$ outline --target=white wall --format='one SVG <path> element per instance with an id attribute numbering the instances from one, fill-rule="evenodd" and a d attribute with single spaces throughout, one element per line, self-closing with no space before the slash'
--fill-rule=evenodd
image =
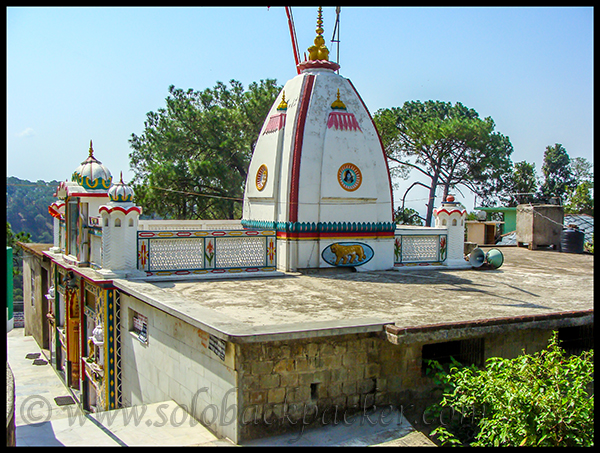
<path id="1" fill-rule="evenodd" d="M 221 360 L 214 352 L 208 349 L 209 334 L 138 299 L 121 293 L 121 333 L 122 389 L 123 405 L 128 406 L 154 403 L 172 399 L 181 405 L 185 405 L 189 413 L 200 421 L 210 421 L 214 418 L 215 408 L 219 412 L 216 420 L 208 427 L 219 435 L 237 442 L 236 419 L 229 423 L 237 412 L 233 410 L 225 413 L 226 409 L 237 403 L 237 394 L 235 390 L 237 383 L 237 373 L 234 369 L 234 345 L 228 342 L 226 346 L 225 360 Z M 131 310 L 148 317 L 148 343 L 143 345 L 132 333 Z M 207 408 L 211 404 L 215 406 Z"/>

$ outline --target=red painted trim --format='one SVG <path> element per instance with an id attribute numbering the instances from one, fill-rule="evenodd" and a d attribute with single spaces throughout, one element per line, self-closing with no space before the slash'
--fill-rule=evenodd
<path id="1" fill-rule="evenodd" d="M 141 208 L 135 206 L 128 209 L 127 210 L 119 206 L 114 207 L 110 208 L 106 206 L 102 206 L 99 208 L 99 212 L 101 212 L 105 211 L 108 213 L 110 213 L 114 211 L 119 211 L 126 215 L 133 211 L 135 211 L 139 213 L 141 213 Z"/>
<path id="2" fill-rule="evenodd" d="M 67 196 L 70 197 L 108 197 L 108 193 L 85 193 L 87 192 L 81 193 L 70 193 L 67 189 Z"/>
<path id="3" fill-rule="evenodd" d="M 80 279 L 85 280 L 92 284 L 97 286 L 100 285 L 111 285 L 103 288 L 103 290 L 112 289 L 118 289 L 113 284 L 113 280 L 99 279 L 95 279 L 78 271 L 77 267 L 71 267 L 71 265 L 66 266 L 54 260 L 52 256 L 48 255 L 54 263 L 61 268 L 67 271 L 71 271 L 79 277 Z"/>
<path id="4" fill-rule="evenodd" d="M 362 104 L 369 117 L 378 137 L 381 148 L 383 154 L 387 172 L 390 191 L 390 197 L 392 210 L 391 214 L 392 222 L 394 217 L 394 202 L 390 171 L 389 170 L 388 160 L 382 142 L 380 135 L 367 107 L 366 106 L 360 95 L 350 80 L 351 79 L 345 79 L 347 80 Z"/>
<path id="5" fill-rule="evenodd" d="M 434 214 L 438 214 L 444 212 L 449 215 L 453 213 L 458 213 L 462 215 L 466 215 L 466 210 L 457 209 L 453 209 L 449 211 L 446 209 L 444 208 L 434 209 Z"/>
<path id="6" fill-rule="evenodd" d="M 60 219 L 64 219 L 64 214 L 62 214 L 57 210 L 59 209 L 55 209 L 53 205 L 51 205 L 48 207 L 48 211 L 49 213 L 52 217 Z"/>
<path id="7" fill-rule="evenodd" d="M 307 75 L 305 78 L 301 98 L 302 96 L 298 117 L 294 142 L 292 168 L 292 172 L 290 184 L 289 209 L 289 222 L 298 222 L 298 205 L 299 183 L 299 176 L 304 132 L 308 109 L 311 97 L 315 76 L 313 75 Z"/>

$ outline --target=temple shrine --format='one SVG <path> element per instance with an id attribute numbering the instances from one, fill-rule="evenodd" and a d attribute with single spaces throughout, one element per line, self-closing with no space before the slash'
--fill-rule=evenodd
<path id="1" fill-rule="evenodd" d="M 308 409 L 351 411 L 374 405 L 398 404 L 405 396 L 428 391 L 432 384 L 423 377 L 423 366 L 431 348 L 450 348 L 471 363 L 479 363 L 486 357 L 518 352 L 524 343 L 541 348 L 554 326 L 593 326 L 593 312 L 548 319 L 535 318 L 496 322 L 488 320 L 497 309 L 496 317 L 509 316 L 502 308 L 465 308 L 465 301 L 443 315 L 447 325 L 417 329 L 424 310 L 416 309 L 421 299 L 405 295 L 406 282 L 437 281 L 437 271 L 472 270 L 464 252 L 465 208 L 450 197 L 435 210 L 435 227 L 397 226 L 393 220 L 392 187 L 385 153 L 369 111 L 352 81 L 336 73 L 340 66 L 331 60 L 323 38 L 322 14 L 319 7 L 314 45 L 308 48 L 308 60 L 299 63 L 299 74 L 286 82 L 265 119 L 249 166 L 241 220 L 143 220 L 132 189 L 121 178 L 116 183 L 107 167 L 96 158 L 91 140 L 88 155 L 69 180 L 61 183 L 49 211 L 54 220 L 54 243 L 46 247 L 23 246 L 25 252 L 26 299 L 26 331 L 50 352 L 52 365 L 58 370 L 84 410 L 94 412 L 173 399 L 217 435 L 235 443 L 298 429 L 294 424 L 273 423 L 277 420 L 302 420 Z M 411 277 L 415 268 L 431 276 Z M 426 298 L 429 306 L 441 303 L 433 296 Z"/>

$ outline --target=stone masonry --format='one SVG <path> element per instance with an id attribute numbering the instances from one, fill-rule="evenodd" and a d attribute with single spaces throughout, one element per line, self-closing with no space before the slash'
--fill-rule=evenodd
<path id="1" fill-rule="evenodd" d="M 412 385 L 410 377 L 420 365 L 411 353 L 413 348 L 399 348 L 391 344 L 381 334 L 361 334 L 278 342 L 242 344 L 236 346 L 236 362 L 238 369 L 240 437 L 248 439 L 290 431 L 302 425 L 306 428 L 318 424 L 326 424 L 341 420 L 344 414 L 348 415 L 376 405 L 381 406 L 394 403 L 402 386 Z"/>
<path id="2" fill-rule="evenodd" d="M 408 410 L 422 410 L 430 403 L 433 380 L 423 375 L 423 345 L 443 343 L 443 339 L 433 335 L 427 340 L 393 344 L 380 333 L 357 334 L 273 342 L 236 344 L 235 361 L 238 374 L 238 439 L 246 440 L 297 431 L 317 426 L 343 422 L 345 416 L 351 417 L 377 406 Z M 545 348 L 553 328 L 539 328 L 519 329 L 513 332 L 478 332 L 475 328 L 471 333 L 458 337 L 463 338 L 482 338 L 482 356 L 484 360 L 491 357 L 515 357 L 523 352 L 532 353 Z"/>

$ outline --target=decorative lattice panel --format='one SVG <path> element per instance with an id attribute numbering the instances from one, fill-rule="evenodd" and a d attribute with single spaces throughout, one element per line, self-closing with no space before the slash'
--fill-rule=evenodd
<path id="1" fill-rule="evenodd" d="M 152 270 L 199 269 L 204 267 L 204 238 L 175 238 L 173 239 L 150 239 L 149 254 L 149 263 Z"/>
<path id="2" fill-rule="evenodd" d="M 438 261 L 439 257 L 439 235 L 423 236 L 414 236 L 406 235 L 402 237 L 402 257 L 401 259 L 402 263 L 413 262 L 427 262 Z"/>
<path id="3" fill-rule="evenodd" d="M 216 254 L 216 268 L 222 268 L 264 266 L 267 251 L 266 246 L 266 241 L 264 237 L 225 237 L 219 238 L 215 241 Z"/>

